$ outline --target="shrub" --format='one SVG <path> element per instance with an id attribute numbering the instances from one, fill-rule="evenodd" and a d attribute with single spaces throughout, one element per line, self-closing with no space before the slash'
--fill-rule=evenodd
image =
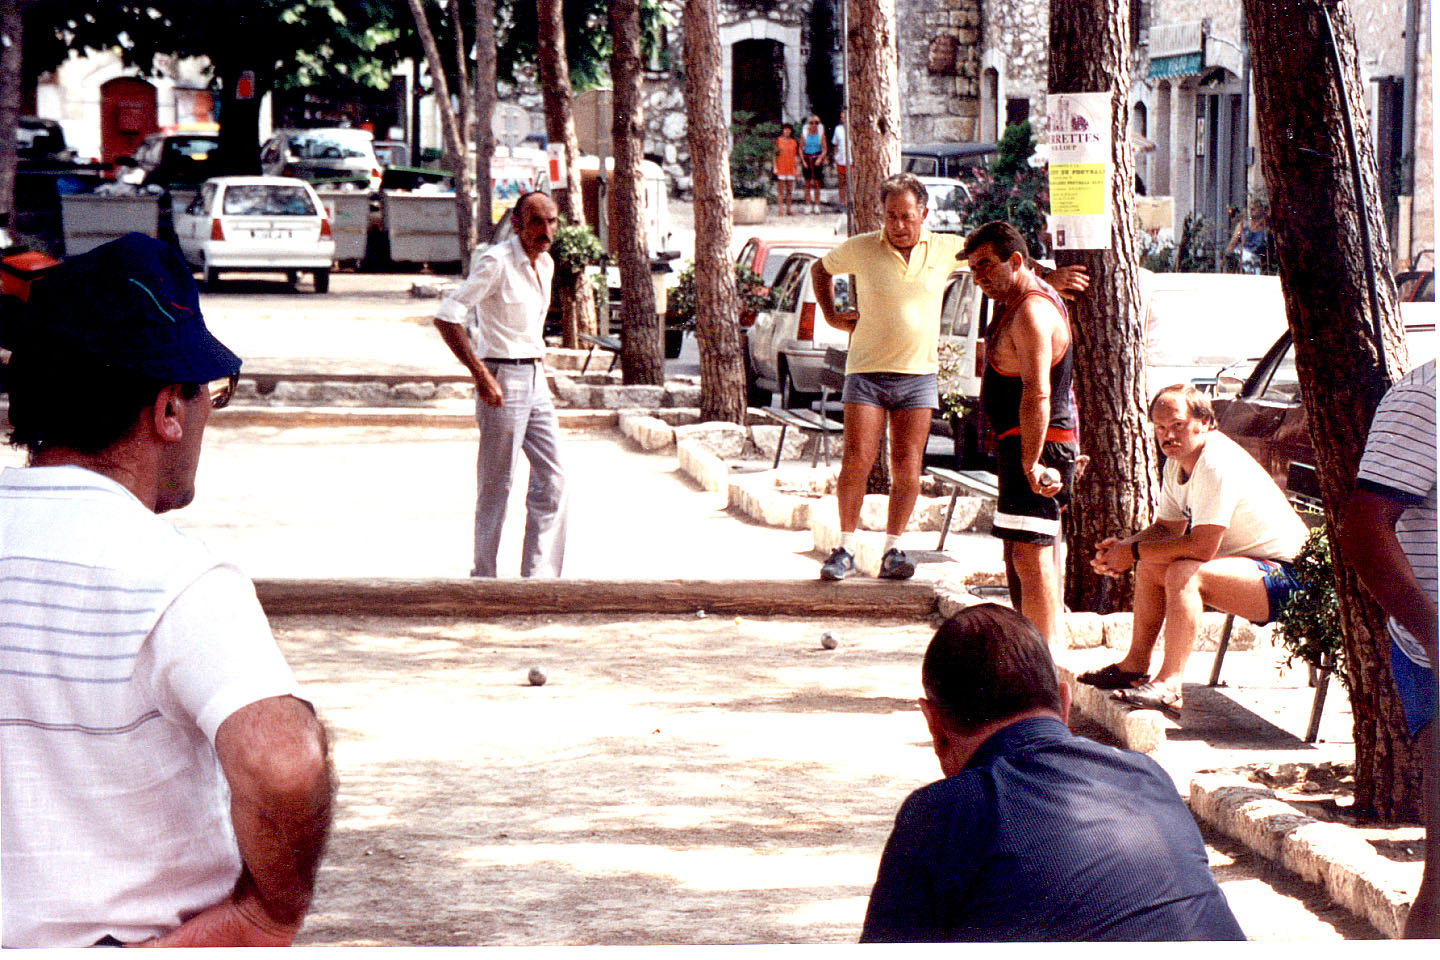
<path id="1" fill-rule="evenodd" d="M 1302 588 L 1291 596 L 1284 606 L 1276 624 L 1280 641 L 1288 653 L 1286 666 L 1299 659 L 1319 669 L 1331 670 L 1348 686 L 1343 664 L 1343 641 L 1330 546 L 1323 524 L 1311 530 L 1294 562 L 1295 576 Z"/>

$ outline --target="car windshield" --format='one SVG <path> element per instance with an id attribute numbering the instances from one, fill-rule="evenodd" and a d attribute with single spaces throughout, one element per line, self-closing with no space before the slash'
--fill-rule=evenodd
<path id="1" fill-rule="evenodd" d="M 761 272 L 762 281 L 764 285 L 771 286 L 785 261 L 793 251 L 786 249 L 776 249 L 767 253 Z"/>
<path id="2" fill-rule="evenodd" d="M 369 153 L 369 139 L 363 131 L 328 131 L 321 133 L 308 133 L 296 134 L 291 140 L 291 150 L 298 158 L 310 160 L 333 159 L 366 158 Z"/>
<path id="3" fill-rule="evenodd" d="M 58 126 L 22 120 L 16 128 L 17 149 L 22 153 L 48 154 L 57 153 L 65 149 L 65 142 L 63 134 Z"/>
<path id="4" fill-rule="evenodd" d="M 250 184 L 232 186 L 226 189 L 223 200 L 223 213 L 227 215 L 313 216 L 317 213 L 314 204 L 306 190 L 301 186 L 278 184 Z"/>

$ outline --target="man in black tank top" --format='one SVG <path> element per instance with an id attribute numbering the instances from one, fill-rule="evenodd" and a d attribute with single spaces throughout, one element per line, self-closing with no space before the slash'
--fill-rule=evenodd
<path id="1" fill-rule="evenodd" d="M 1007 569 L 1019 585 L 1018 608 L 1052 644 L 1059 638 L 1061 606 L 1060 581 L 1056 563 L 1056 545 L 1061 541 L 1060 514 L 1069 497 L 1078 451 L 1075 412 L 1071 401 L 1072 355 L 1066 309 L 1058 293 L 1031 269 L 1026 241 L 1012 225 L 996 221 L 982 225 L 968 236 L 963 252 L 978 287 L 997 304 L 999 314 L 986 333 L 987 363 L 982 377 L 981 404 L 997 438 L 998 500 L 992 533 L 1004 541 Z"/>

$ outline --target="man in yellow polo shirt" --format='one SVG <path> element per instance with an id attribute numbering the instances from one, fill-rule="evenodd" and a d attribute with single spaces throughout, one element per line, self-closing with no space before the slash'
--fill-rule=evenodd
<path id="1" fill-rule="evenodd" d="M 923 230 L 928 197 L 925 187 L 914 175 L 900 174 L 888 178 L 880 185 L 885 221 L 881 231 L 854 236 L 813 264 L 812 281 L 820 309 L 829 325 L 851 333 L 844 389 L 844 448 L 837 490 L 842 541 L 821 567 L 821 579 L 840 580 L 854 570 L 854 541 L 866 485 L 887 417 L 890 429 L 892 477 L 880 577 L 908 579 L 916 569 L 898 546 L 919 492 L 923 456 L 934 410 L 937 406 L 938 337 L 943 294 L 965 238 Z M 835 310 L 832 277 L 853 273 L 858 297 L 858 311 Z"/>

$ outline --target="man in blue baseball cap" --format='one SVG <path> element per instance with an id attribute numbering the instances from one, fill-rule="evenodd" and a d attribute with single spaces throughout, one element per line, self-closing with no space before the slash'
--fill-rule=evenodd
<path id="1" fill-rule="evenodd" d="M 192 275 L 173 247 L 133 233 L 55 266 L 30 283 L 25 305 L 5 317 L 12 444 L 28 449 L 28 466 L 0 472 L 0 736 L 0 947 L 137 943 L 180 946 L 289 945 L 308 908 L 329 823 L 333 790 L 326 733 L 277 648 L 249 578 L 157 515 L 190 503 L 204 430 L 212 410 L 229 402 L 241 361 L 206 330 Z"/>

